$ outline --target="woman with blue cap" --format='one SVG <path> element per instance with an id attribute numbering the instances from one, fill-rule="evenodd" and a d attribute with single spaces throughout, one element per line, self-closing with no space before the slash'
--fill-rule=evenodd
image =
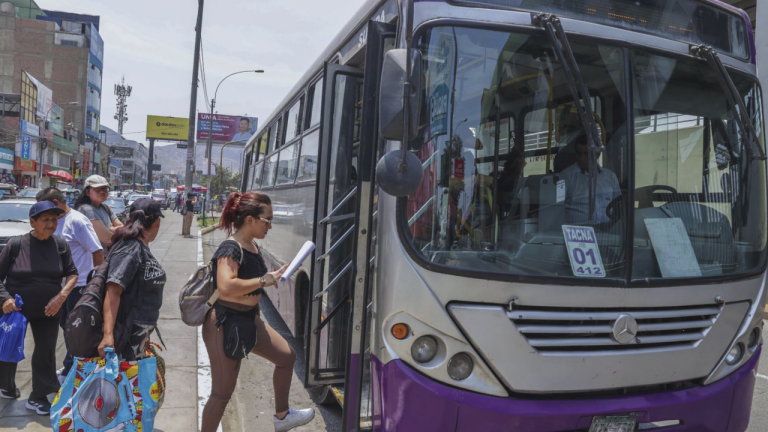
<path id="1" fill-rule="evenodd" d="M 3 314 L 20 310 L 15 306 L 14 295 L 19 294 L 25 302 L 21 311 L 27 319 L 34 341 L 34 349 L 31 360 L 32 372 L 32 391 L 25 406 L 40 415 L 49 415 L 51 405 L 46 396 L 59 390 L 59 384 L 56 374 L 56 360 L 55 356 L 59 327 L 59 311 L 76 284 L 78 272 L 66 241 L 62 238 L 54 235 L 57 228 L 58 216 L 64 212 L 49 201 L 41 201 L 31 207 L 29 213 L 32 231 L 22 236 L 11 238 L 0 254 L 0 302 Z M 15 399 L 21 396 L 15 384 L 17 363 L 0 362 L 0 398 Z M 67 279 L 62 287 L 61 279 Z"/>

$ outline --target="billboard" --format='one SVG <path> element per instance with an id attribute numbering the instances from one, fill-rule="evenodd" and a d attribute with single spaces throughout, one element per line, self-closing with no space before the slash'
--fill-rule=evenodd
<path id="1" fill-rule="evenodd" d="M 37 90 L 37 104 L 36 113 L 38 117 L 43 118 L 48 114 L 53 104 L 52 99 L 52 90 L 47 87 L 40 82 L 32 76 L 25 72 L 28 76 L 31 82 L 36 86 Z"/>
<path id="2" fill-rule="evenodd" d="M 133 159 L 134 149 L 130 147 L 122 147 L 114 146 L 110 148 L 110 154 L 113 158 L 120 159 Z"/>
<path id="3" fill-rule="evenodd" d="M 54 104 L 50 111 L 49 122 L 49 128 L 54 134 L 59 136 L 63 136 L 64 134 L 63 124 L 64 112 L 63 108 L 55 104 Z"/>
<path id="4" fill-rule="evenodd" d="M 224 143 L 228 142 L 241 141 L 245 143 L 255 132 L 258 126 L 258 119 L 254 117 L 250 117 L 223 115 L 214 114 L 213 116 L 206 113 L 198 113 L 197 130 L 196 136 L 198 141 L 207 141 L 209 132 L 211 129 L 213 142 Z"/>
<path id="5" fill-rule="evenodd" d="M 156 116 L 148 115 L 147 120 L 146 139 L 156 139 L 174 141 L 187 141 L 189 134 L 189 122 L 188 118 L 183 118 L 160 116 Z"/>
<path id="6" fill-rule="evenodd" d="M 15 153 L 13 150 L 3 149 L 5 148 L 0 148 L 0 169 L 12 170 L 14 169 Z"/>

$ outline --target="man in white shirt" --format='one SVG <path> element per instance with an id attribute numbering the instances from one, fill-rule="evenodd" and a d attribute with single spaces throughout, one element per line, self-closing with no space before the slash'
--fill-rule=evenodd
<path id="1" fill-rule="evenodd" d="M 595 212 L 590 217 L 589 210 L 589 193 L 590 177 L 588 169 L 588 143 L 586 135 L 580 135 L 574 141 L 577 158 L 576 162 L 563 170 L 560 175 L 566 182 L 566 191 L 565 206 L 566 220 L 568 224 L 587 225 L 597 225 L 611 222 L 606 212 L 607 207 L 613 200 L 621 195 L 621 189 L 616 175 L 608 169 L 595 164 L 596 170 L 593 174 L 597 177 L 597 183 L 595 199 Z"/>
<path id="2" fill-rule="evenodd" d="M 64 328 L 67 316 L 81 298 L 81 290 L 87 285 L 87 278 L 91 270 L 102 263 L 104 259 L 102 246 L 90 220 L 83 214 L 72 209 L 67 205 L 65 195 L 59 189 L 51 187 L 41 191 L 38 197 L 38 201 L 50 201 L 65 212 L 59 218 L 55 234 L 65 239 L 70 248 L 73 260 L 78 271 L 78 280 L 75 288 L 68 297 L 61 309 L 61 327 Z M 62 369 L 58 371 L 60 383 L 66 376 L 73 363 L 72 357 L 67 350 Z"/>

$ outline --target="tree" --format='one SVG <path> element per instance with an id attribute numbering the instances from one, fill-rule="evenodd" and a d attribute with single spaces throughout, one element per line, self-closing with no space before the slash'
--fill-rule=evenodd
<path id="1" fill-rule="evenodd" d="M 227 188 L 232 187 L 239 188 L 241 178 L 241 174 L 238 172 L 233 172 L 228 169 L 214 163 L 216 174 L 210 176 L 211 192 L 211 196 L 221 195 L 223 191 L 225 192 Z M 200 185 L 208 185 L 208 176 L 203 175 L 200 179 Z M 219 177 L 221 177 L 221 186 L 219 183 Z"/>

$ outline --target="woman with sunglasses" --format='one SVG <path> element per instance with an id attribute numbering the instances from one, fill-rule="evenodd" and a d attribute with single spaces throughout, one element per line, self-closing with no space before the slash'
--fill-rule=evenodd
<path id="1" fill-rule="evenodd" d="M 239 372 L 240 360 L 232 358 L 230 353 L 224 351 L 226 330 L 222 317 L 231 322 L 235 316 L 244 321 L 246 326 L 255 324 L 256 342 L 250 352 L 260 356 L 275 364 L 273 379 L 275 407 L 276 412 L 273 421 L 276 432 L 283 432 L 307 423 L 314 417 L 314 409 L 295 410 L 289 407 L 289 392 L 292 378 L 295 353 L 284 338 L 260 318 L 258 305 L 264 287 L 276 286 L 287 265 L 273 272 L 269 272 L 260 250 L 254 240 L 263 240 L 271 228 L 273 212 L 270 199 L 267 195 L 257 192 L 231 193 L 222 211 L 220 227 L 231 236 L 220 245 L 212 259 L 215 267 L 219 297 L 206 318 L 202 330 L 203 337 L 211 363 L 212 387 L 211 394 L 204 408 L 201 432 L 215 432 L 235 388 Z"/>
<path id="2" fill-rule="evenodd" d="M 75 209 L 83 214 L 92 222 L 94 229 L 106 252 L 107 248 L 111 243 L 112 237 L 117 228 L 124 226 L 119 220 L 116 214 L 104 203 L 109 198 L 109 183 L 103 176 L 93 175 L 86 179 L 83 190 L 75 202 Z"/>

